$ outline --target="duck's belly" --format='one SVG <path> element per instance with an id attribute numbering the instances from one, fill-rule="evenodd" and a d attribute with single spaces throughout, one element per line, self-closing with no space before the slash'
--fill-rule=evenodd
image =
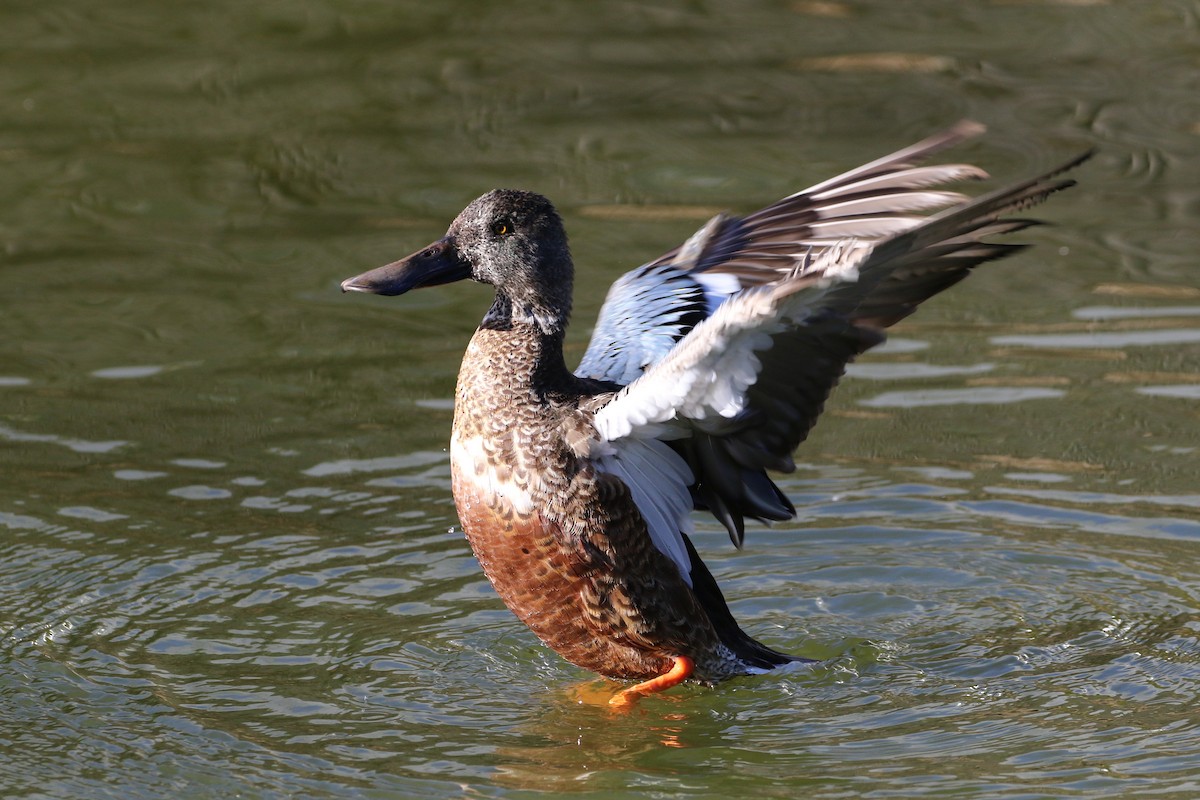
<path id="1" fill-rule="evenodd" d="M 473 467 L 452 462 L 453 491 L 459 517 L 468 540 L 487 577 L 508 608 L 546 644 L 571 663 L 612 678 L 645 679 L 664 673 L 672 665 L 669 656 L 630 646 L 619 641 L 619 631 L 606 632 L 601 624 L 588 622 L 596 616 L 584 597 L 597 595 L 589 574 L 596 567 L 585 563 L 582 556 L 563 549 L 530 495 L 491 476 L 480 476 Z"/>

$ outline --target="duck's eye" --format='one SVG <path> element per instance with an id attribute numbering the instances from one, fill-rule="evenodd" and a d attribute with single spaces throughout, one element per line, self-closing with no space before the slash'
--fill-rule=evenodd
<path id="1" fill-rule="evenodd" d="M 512 226 L 510 222 L 506 220 L 493 222 L 490 229 L 494 235 L 503 237 L 512 233 Z"/>

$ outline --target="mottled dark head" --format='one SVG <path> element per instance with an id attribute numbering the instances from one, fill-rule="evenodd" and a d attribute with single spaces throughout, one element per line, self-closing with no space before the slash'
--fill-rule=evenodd
<path id="1" fill-rule="evenodd" d="M 550 201 L 537 193 L 515 190 L 493 190 L 473 201 L 454 219 L 445 236 L 422 250 L 396 262 L 344 281 L 341 289 L 397 296 L 412 289 L 470 278 L 496 287 L 496 302 L 483 324 L 501 328 L 517 322 L 532 322 L 548 333 L 563 330 L 570 312 L 573 271 L 566 235 L 560 218 Z"/>

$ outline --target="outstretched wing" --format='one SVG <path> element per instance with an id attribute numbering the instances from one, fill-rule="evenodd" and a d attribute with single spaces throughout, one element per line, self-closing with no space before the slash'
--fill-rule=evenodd
<path id="1" fill-rule="evenodd" d="M 937 135 L 790 196 L 745 217 L 722 215 L 713 218 L 682 246 L 622 276 L 609 290 L 588 348 L 576 372 L 581 376 L 627 385 L 668 353 L 673 346 L 724 302 L 743 289 L 779 281 L 793 270 L 799 260 L 818 258 L 825 250 L 848 238 L 872 242 L 909 229 L 925 218 L 920 214 L 966 201 L 965 195 L 931 188 L 962 180 L 987 177 L 981 169 L 961 164 L 918 166 L 926 158 L 984 130 L 980 124 L 964 121 Z"/>
<path id="2" fill-rule="evenodd" d="M 1055 177 L 1088 157 L 1088 153 L 1035 178 L 956 205 L 875 242 L 851 239 L 825 248 L 817 258 L 799 258 L 783 279 L 736 293 L 682 337 L 671 350 L 596 411 L 594 420 L 599 439 L 619 451 L 624 440 L 676 438 L 674 445 L 692 467 L 695 499 L 725 523 L 736 545 L 742 543 L 744 516 L 772 519 L 788 518 L 795 511 L 765 474 L 765 469 L 792 470 L 791 454 L 813 426 L 826 399 L 850 360 L 884 338 L 881 329 L 910 314 L 919 303 L 959 280 L 978 264 L 1012 254 L 1021 246 L 984 242 L 987 236 L 1027 228 L 1033 221 L 1001 217 L 1029 206 L 1075 182 Z"/>

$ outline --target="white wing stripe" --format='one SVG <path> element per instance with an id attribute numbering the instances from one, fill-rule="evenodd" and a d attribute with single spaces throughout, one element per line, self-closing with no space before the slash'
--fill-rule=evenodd
<path id="1" fill-rule="evenodd" d="M 641 437 L 649 433 L 647 424 L 664 423 L 678 415 L 693 420 L 701 420 L 715 411 L 712 401 L 714 391 L 721 391 L 727 410 L 734 405 L 733 397 L 745 394 L 727 387 L 731 367 L 745 360 L 751 374 L 756 375 L 757 363 L 748 363 L 754 349 L 770 343 L 771 319 L 777 311 L 772 291 L 750 290 L 733 297 L 718 308 L 716 313 L 696 326 L 668 355 L 635 381 L 623 389 L 595 415 L 595 427 L 602 440 L 611 442 L 628 436 Z M 740 369 L 734 373 L 742 384 L 746 374 Z"/>

